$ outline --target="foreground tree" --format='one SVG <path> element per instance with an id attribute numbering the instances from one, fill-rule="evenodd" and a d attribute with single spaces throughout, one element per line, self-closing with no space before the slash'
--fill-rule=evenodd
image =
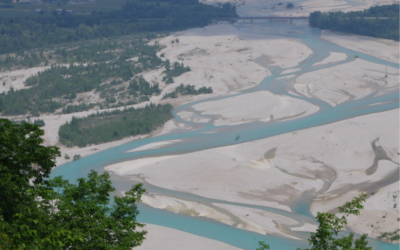
<path id="1" fill-rule="evenodd" d="M 0 119 L 0 249 L 121 249 L 130 249 L 141 244 L 145 238 L 146 231 L 136 231 L 136 229 L 145 226 L 135 221 L 138 214 L 137 205 L 144 191 L 141 185 L 136 185 L 122 197 L 114 197 L 114 204 L 110 206 L 110 193 L 115 190 L 107 172 L 99 175 L 94 171 L 90 172 L 87 179 L 81 177 L 75 185 L 59 177 L 50 180 L 46 180 L 55 164 L 55 157 L 60 155 L 58 148 L 42 146 L 43 141 L 41 137 L 44 133 L 38 126 L 27 123 L 19 125 L 5 119 Z"/>
<path id="2" fill-rule="evenodd" d="M 362 235 L 359 239 L 354 240 L 354 235 L 352 232 L 346 237 L 339 238 L 338 235 L 347 223 L 346 217 L 349 215 L 359 215 L 360 211 L 363 207 L 362 202 L 364 202 L 367 194 L 360 194 L 359 197 L 355 197 L 351 202 L 347 202 L 345 205 L 338 208 L 339 212 L 342 216 L 338 218 L 335 214 L 318 212 L 317 219 L 319 226 L 316 232 L 312 233 L 308 241 L 311 247 L 312 248 L 303 250 L 370 250 L 373 248 L 368 247 L 367 234 Z M 260 250 L 271 249 L 263 242 L 259 242 L 260 247 L 256 250 Z M 301 250 L 299 247 L 297 250 Z"/>

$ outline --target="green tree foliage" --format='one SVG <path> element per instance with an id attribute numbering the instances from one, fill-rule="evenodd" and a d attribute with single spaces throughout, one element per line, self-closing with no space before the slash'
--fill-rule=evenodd
<path id="1" fill-rule="evenodd" d="M 86 111 L 94 107 L 96 105 L 94 104 L 87 104 L 81 103 L 83 104 L 75 105 L 69 105 L 61 110 L 65 114 L 73 113 L 77 112 Z"/>
<path id="2" fill-rule="evenodd" d="M 52 168 L 55 167 L 55 157 L 61 155 L 56 147 L 45 147 L 40 144 L 44 141 L 41 138 L 45 133 L 36 126 L 29 123 L 16 124 L 6 119 L 0 119 L 0 211 L 2 219 L 7 222 L 11 222 L 14 215 L 22 211 L 26 208 L 31 206 L 31 202 L 37 192 L 38 184 L 43 183 L 44 179 L 48 177 Z M 33 181 L 34 186 L 29 185 L 29 180 Z"/>
<path id="3" fill-rule="evenodd" d="M 141 32 L 150 32 L 182 29 L 203 26 L 209 24 L 212 18 L 219 17 L 232 17 L 236 16 L 236 7 L 230 4 L 225 4 L 220 7 L 203 4 L 196 0 L 165 0 L 162 5 L 156 2 L 138 1 L 127 1 L 121 9 L 108 12 L 92 12 L 91 15 L 53 15 L 49 13 L 33 18 L 15 18 L 12 22 L 7 19 L 0 19 L 0 54 L 8 53 L 35 48 L 43 47 L 56 44 L 102 38 L 106 38 L 113 37 Z M 141 21 L 146 18 L 161 19 L 161 21 Z"/>
<path id="4" fill-rule="evenodd" d="M 0 69 L 3 70 L 11 70 L 16 68 L 16 66 L 23 67 L 31 67 L 38 66 L 40 63 L 45 61 L 47 59 L 40 53 L 22 53 L 24 54 L 7 55 L 3 56 L 0 60 Z"/>
<path id="5" fill-rule="evenodd" d="M 38 126 L 27 123 L 19 125 L 5 119 L 0 119 L 0 249 L 126 249 L 130 249 L 141 244 L 144 239 L 146 231 L 136 231 L 144 225 L 136 222 L 136 218 L 138 214 L 137 205 L 144 191 L 141 185 L 136 185 L 123 197 L 114 197 L 114 204 L 110 206 L 110 193 L 115 191 L 107 171 L 99 176 L 93 169 L 87 178 L 80 178 L 75 185 L 59 177 L 50 180 L 46 180 L 55 164 L 55 157 L 61 155 L 57 147 L 43 147 L 41 137 L 44 133 Z"/>
<path id="6" fill-rule="evenodd" d="M 141 76 L 139 77 L 137 77 L 130 82 L 128 89 L 130 90 L 129 93 L 131 95 L 138 96 L 143 95 L 147 96 L 151 96 L 154 94 L 158 95 L 159 93 L 160 95 L 161 91 L 158 84 L 154 84 L 152 85 L 148 82 Z"/>
<path id="7" fill-rule="evenodd" d="M 58 45 L 52 50 L 33 50 L 0 56 L 0 70 L 15 70 L 21 68 L 42 65 L 48 66 L 50 62 L 55 63 L 93 63 L 106 62 L 118 59 L 122 61 L 134 57 L 141 55 L 141 59 L 149 57 L 158 61 L 148 62 L 145 60 L 140 61 L 143 63 L 153 65 L 160 64 L 161 60 L 154 56 L 154 50 L 158 51 L 158 45 L 154 46 L 150 46 L 146 44 L 147 40 L 156 38 L 160 36 L 160 34 L 150 33 L 142 33 L 131 36 L 118 38 L 113 41 L 109 41 L 110 39 L 103 41 L 88 41 L 76 42 L 66 45 Z"/>
<path id="8" fill-rule="evenodd" d="M 362 35 L 395 40 L 399 41 L 399 4 L 393 4 L 391 5 L 376 6 L 365 10 L 345 13 L 343 12 L 331 12 L 327 13 L 318 11 L 311 13 L 309 21 L 310 26 L 322 29 L 328 29 L 334 31 L 344 32 Z M 387 18 L 385 19 L 379 19 L 381 18 Z"/>
<path id="9" fill-rule="evenodd" d="M 73 160 L 75 161 L 80 159 L 81 157 L 81 155 L 79 154 L 75 155 L 74 154 Z"/>
<path id="10" fill-rule="evenodd" d="M 162 125 L 167 121 L 172 118 L 172 111 L 173 107 L 169 104 L 161 105 L 150 104 L 143 108 L 136 109 L 132 108 L 121 110 L 116 110 L 109 112 L 105 112 L 94 114 L 84 118 L 77 118 L 73 117 L 72 121 L 65 124 L 60 127 L 59 132 L 60 142 L 69 147 L 74 146 L 84 147 L 89 144 L 96 144 L 118 140 L 130 136 L 148 133 Z"/>
<path id="11" fill-rule="evenodd" d="M 44 121 L 40 119 L 37 119 L 33 121 L 34 126 L 35 125 L 39 125 L 37 126 L 41 127 L 45 126 L 45 122 Z M 13 121 L 12 120 L 13 124 L 17 124 L 32 123 L 29 118 L 28 121 L 24 120 L 17 121 Z"/>
<path id="12" fill-rule="evenodd" d="M 180 65 L 178 62 L 175 62 L 172 67 L 171 69 L 169 60 L 166 60 L 165 65 L 166 70 L 162 72 L 166 74 L 165 75 L 163 78 L 163 81 L 166 81 L 167 84 L 172 83 L 174 83 L 173 82 L 172 78 L 175 77 L 182 75 L 183 73 L 191 71 L 190 67 L 185 67 L 182 62 Z"/>
<path id="13" fill-rule="evenodd" d="M 347 237 L 339 238 L 337 237 L 339 232 L 343 229 L 347 222 L 346 216 L 351 215 L 359 215 L 360 211 L 363 207 L 362 202 L 364 202 L 366 195 L 362 193 L 359 197 L 355 197 L 351 202 L 347 202 L 344 206 L 339 207 L 339 213 L 343 215 L 341 217 L 337 217 L 333 214 L 327 213 L 322 213 L 318 212 L 317 217 L 316 216 L 319 226 L 316 233 L 312 233 L 309 241 L 312 246 L 311 250 L 317 250 L 321 249 L 327 250 L 346 249 L 369 250 L 373 248 L 367 247 L 368 241 L 366 242 L 367 234 L 362 235 L 359 239 L 355 240 L 353 249 L 353 240 L 354 234 L 352 233 Z"/>
<path id="14" fill-rule="evenodd" d="M 182 83 L 180 86 L 176 87 L 177 88 L 173 91 L 164 95 L 162 99 L 172 98 L 176 98 L 180 95 L 193 95 L 206 94 L 213 93 L 213 91 L 211 87 L 207 88 L 206 87 L 202 87 L 197 90 L 196 90 L 194 85 L 188 85 L 184 86 Z"/>
<path id="15" fill-rule="evenodd" d="M 371 250 L 373 247 L 368 247 L 367 234 L 362 235 L 359 239 L 354 240 L 354 234 L 350 233 L 347 237 L 338 238 L 338 233 L 347 225 L 347 221 L 346 217 L 349 215 L 359 215 L 360 211 L 363 207 L 362 202 L 365 202 L 366 194 L 360 194 L 359 197 L 355 197 L 351 202 L 346 202 L 345 205 L 338 208 L 341 217 L 338 217 L 334 214 L 318 212 L 316 219 L 317 219 L 319 226 L 316 232 L 311 234 L 309 240 L 310 249 L 303 249 L 307 250 Z M 267 245 L 263 242 L 259 242 L 260 247 L 256 250 L 262 250 L 269 249 L 269 245 Z M 297 250 L 301 250 L 299 247 Z"/>
<path id="16" fill-rule="evenodd" d="M 265 244 L 263 241 L 259 241 L 259 248 L 255 249 L 258 250 L 265 250 L 270 249 L 269 245 Z"/>
<path id="17" fill-rule="evenodd" d="M 289 9 L 289 8 L 293 8 L 294 6 L 294 4 L 292 3 L 288 3 L 286 7 Z"/>

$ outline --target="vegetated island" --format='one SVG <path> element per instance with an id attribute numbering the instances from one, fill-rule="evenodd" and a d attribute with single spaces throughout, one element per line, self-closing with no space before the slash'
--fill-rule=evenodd
<path id="1" fill-rule="evenodd" d="M 380 38 L 390 39 L 399 41 L 399 4 L 393 4 L 391 5 L 376 6 L 362 11 L 354 11 L 346 13 L 340 11 L 338 12 L 325 12 L 317 11 L 310 14 L 309 22 L 310 26 L 322 29 L 327 29 L 332 31 L 336 31 L 349 33 Z"/>
<path id="2" fill-rule="evenodd" d="M 68 147 L 76 146 L 83 147 L 89 144 L 99 144 L 119 140 L 126 137 L 149 133 L 173 117 L 171 112 L 173 108 L 172 105 L 168 104 L 160 105 L 151 104 L 141 108 L 132 108 L 121 110 L 116 110 L 109 112 L 103 112 L 90 115 L 88 117 L 80 118 L 73 117 L 71 122 L 68 122 L 60 127 L 59 134 L 60 142 Z"/>

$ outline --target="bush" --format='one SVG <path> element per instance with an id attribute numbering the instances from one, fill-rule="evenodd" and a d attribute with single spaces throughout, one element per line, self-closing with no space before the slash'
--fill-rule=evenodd
<path id="1" fill-rule="evenodd" d="M 73 160 L 75 161 L 80 159 L 81 157 L 79 153 L 78 155 L 74 155 Z"/>
<path id="2" fill-rule="evenodd" d="M 34 123 L 35 125 L 39 125 L 39 127 L 41 127 L 45 126 L 45 122 L 43 120 L 39 119 L 37 120 L 35 120 Z"/>
<path id="3" fill-rule="evenodd" d="M 176 87 L 177 88 L 173 91 L 164 95 L 162 99 L 171 98 L 177 98 L 179 94 L 180 95 L 193 95 L 206 94 L 213 93 L 213 91 L 211 87 L 208 88 L 204 87 L 199 88 L 201 89 L 196 90 L 194 85 L 190 85 L 184 86 L 182 83 L 180 86 Z"/>
<path id="4" fill-rule="evenodd" d="M 288 3 L 286 7 L 289 9 L 289 8 L 293 8 L 294 7 L 293 3 Z"/>

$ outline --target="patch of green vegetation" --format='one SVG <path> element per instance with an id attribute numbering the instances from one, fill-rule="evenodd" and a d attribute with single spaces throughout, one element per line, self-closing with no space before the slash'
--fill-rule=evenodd
<path id="1" fill-rule="evenodd" d="M 146 233 L 143 229 L 144 225 L 137 222 L 138 209 L 137 205 L 140 201 L 141 196 L 145 191 L 140 184 L 134 186 L 121 197 L 115 196 L 111 204 L 111 194 L 116 191 L 107 172 L 100 175 L 93 170 L 88 174 L 87 178 L 78 178 L 75 183 L 71 183 L 60 176 L 49 179 L 51 172 L 56 165 L 56 158 L 61 156 L 59 149 L 53 146 L 47 147 L 43 146 L 43 139 L 44 131 L 33 125 L 26 123 L 19 125 L 5 119 L 0 119 L 0 146 L 1 150 L 0 175 L 0 249 L 110 249 L 129 250 L 140 245 L 145 238 Z M 74 155 L 75 160 L 81 155 Z"/>
<path id="2" fill-rule="evenodd" d="M 67 114 L 73 113 L 77 112 L 86 111 L 96 106 L 95 104 L 89 104 L 81 103 L 83 104 L 75 105 L 69 105 L 62 109 L 62 113 Z"/>
<path id="3" fill-rule="evenodd" d="M 397 230 L 390 232 L 382 232 L 380 236 L 377 237 L 378 239 L 383 240 L 391 241 L 395 241 L 400 239 L 400 229 L 397 229 Z"/>
<path id="4" fill-rule="evenodd" d="M 132 108 L 122 110 L 116 110 L 109 112 L 103 112 L 91 115 L 84 118 L 77 118 L 73 117 L 72 121 L 65 124 L 60 127 L 59 132 L 60 142 L 69 147 L 76 146 L 83 147 L 89 144 L 98 144 L 122 139 L 126 137 L 149 133 L 173 117 L 171 112 L 173 108 L 170 104 L 158 105 L 151 104 L 143 108 L 136 109 Z"/>
<path id="5" fill-rule="evenodd" d="M 196 90 L 194 85 L 188 85 L 184 86 L 182 83 L 180 86 L 176 87 L 177 88 L 173 91 L 164 95 L 162 99 L 172 98 L 176 98 L 181 95 L 183 96 L 186 95 L 191 95 L 208 94 L 213 93 L 213 91 L 211 87 L 207 88 L 206 87 L 202 87 L 197 90 Z"/>
<path id="6" fill-rule="evenodd" d="M 21 124 L 19 125 L 26 123 L 37 125 L 40 127 L 41 127 L 45 126 L 45 122 L 43 120 L 39 119 L 37 119 L 32 121 L 31 122 L 30 117 L 28 117 L 28 120 L 13 121 L 14 124 Z"/>
<path id="7" fill-rule="evenodd" d="M 148 96 L 157 95 L 160 94 L 161 91 L 158 84 L 154 84 L 152 85 L 148 82 L 141 76 L 140 77 L 136 77 L 132 80 L 130 81 L 128 89 L 129 89 L 129 94 L 135 96 L 135 97 L 144 98 L 146 99 L 144 96 L 147 96 L 148 100 Z"/>
<path id="8" fill-rule="evenodd" d="M 80 111 L 93 107 L 92 105 L 81 104 L 77 106 L 67 106 L 70 102 L 70 100 L 76 98 L 77 93 L 82 93 L 94 90 L 104 93 L 102 97 L 107 99 L 108 103 L 116 103 L 116 99 L 114 95 L 118 93 L 114 86 L 129 80 L 135 75 L 145 70 L 157 68 L 163 64 L 162 60 L 155 53 L 161 48 L 157 45 L 146 45 L 141 36 L 130 44 L 135 46 L 130 49 L 128 44 L 121 45 L 124 49 L 118 53 L 113 61 L 75 65 L 72 61 L 79 59 L 78 53 L 75 53 L 73 49 L 66 52 L 64 57 L 71 61 L 69 67 L 63 66 L 54 66 L 27 79 L 25 85 L 31 88 L 17 90 L 11 89 L 6 93 L 0 94 L 0 109 L 3 110 L 3 115 L 14 115 L 30 113 L 37 116 L 39 113 L 52 112 L 59 108 L 64 107 L 63 112 L 68 113 Z M 119 47 L 113 43 L 99 44 L 94 50 L 89 50 L 90 53 L 95 54 L 100 50 L 106 48 L 110 48 L 117 52 Z M 149 89 L 141 88 L 145 93 L 140 94 L 136 102 L 140 100 L 140 95 L 147 95 L 159 92 L 158 85 Z M 138 61 L 126 60 L 129 58 L 138 54 Z M 57 53 L 62 55 L 65 50 L 57 50 Z M 102 84 L 105 82 L 111 80 L 110 84 Z M 84 47 L 82 51 L 86 51 L 87 47 Z M 89 60 L 95 58 L 89 56 Z M 118 91 L 124 91 L 124 88 Z"/>
<path id="9" fill-rule="evenodd" d="M 385 5 L 372 7 L 363 11 L 353 11 L 345 13 L 340 11 L 338 12 L 331 12 L 327 13 L 319 11 L 313 12 L 310 14 L 309 23 L 311 27 L 355 34 L 374 37 L 396 40 L 399 41 L 399 4 L 394 4 L 390 5 Z"/>
<path id="10" fill-rule="evenodd" d="M 46 49 L 38 49 L 22 52 L 7 54 L 0 56 L 0 71 L 9 70 L 15 70 L 23 68 L 38 66 L 46 66 L 57 63 L 58 64 L 81 63 L 95 63 L 112 61 L 117 59 L 123 61 L 134 57 L 138 57 L 144 50 L 145 57 L 153 48 L 147 48 L 146 41 L 162 36 L 161 34 L 149 33 L 144 33 L 139 35 L 120 37 L 116 39 L 98 40 L 78 42 L 57 45 Z"/>
<path id="11" fill-rule="evenodd" d="M 73 161 L 79 160 L 81 157 L 81 155 L 79 154 L 75 155 L 74 154 Z"/>
<path id="12" fill-rule="evenodd" d="M 177 62 L 175 62 L 171 68 L 169 59 L 165 61 L 165 71 L 162 72 L 166 74 L 165 75 L 163 78 L 163 82 L 164 81 L 168 84 L 173 83 L 173 77 L 176 77 L 182 75 L 183 73 L 191 71 L 190 67 L 185 67 L 182 62 L 181 64 Z"/>

